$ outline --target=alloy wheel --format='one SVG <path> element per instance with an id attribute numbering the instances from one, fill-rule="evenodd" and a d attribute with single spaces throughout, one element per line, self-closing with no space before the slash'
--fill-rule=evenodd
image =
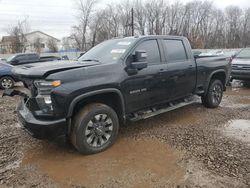
<path id="1" fill-rule="evenodd" d="M 112 134 L 113 128 L 113 123 L 111 119 L 108 115 L 104 114 L 97 114 L 99 115 L 95 115 L 88 123 L 85 130 L 86 142 L 92 147 L 100 147 L 107 143 L 110 138 Z"/>
<path id="2" fill-rule="evenodd" d="M 217 103 L 216 104 L 220 103 L 220 101 L 222 97 L 222 89 L 220 85 L 218 84 L 216 84 L 213 89 L 212 94 L 212 99 L 213 103 Z"/>
<path id="3" fill-rule="evenodd" d="M 8 89 L 12 87 L 13 85 L 13 81 L 12 80 L 8 78 L 4 78 L 1 83 L 2 87 L 6 89 Z"/>

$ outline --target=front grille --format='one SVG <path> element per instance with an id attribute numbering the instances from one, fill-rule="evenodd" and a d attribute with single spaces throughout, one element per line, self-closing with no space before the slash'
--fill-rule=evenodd
<path id="1" fill-rule="evenodd" d="M 238 65 L 232 65 L 232 69 L 235 70 L 250 70 L 250 65 L 243 64 L 245 65 L 241 64 L 236 64 Z"/>
<path id="2" fill-rule="evenodd" d="M 25 101 L 24 101 L 27 108 L 32 112 L 40 110 L 40 109 L 37 103 L 35 98 L 28 98 L 30 99 L 25 99 Z"/>
<path id="3" fill-rule="evenodd" d="M 30 90 L 31 97 L 35 97 L 37 94 L 37 90 L 33 83 L 34 80 L 30 79 L 25 79 L 27 78 L 23 79 L 22 80 L 23 84 L 24 82 L 25 89 L 26 87 L 29 91 Z"/>
<path id="4" fill-rule="evenodd" d="M 41 95 L 50 95 L 51 91 L 51 88 L 49 88 L 43 87 L 45 88 L 40 88 L 38 89 L 38 93 Z"/>

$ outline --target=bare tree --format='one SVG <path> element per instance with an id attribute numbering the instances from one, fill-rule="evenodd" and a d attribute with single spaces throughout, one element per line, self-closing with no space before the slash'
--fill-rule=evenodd
<path id="1" fill-rule="evenodd" d="M 74 38 L 77 49 L 86 49 L 87 46 L 92 47 L 102 41 L 110 38 L 122 36 L 131 36 L 131 8 L 134 8 L 134 26 L 136 34 L 145 35 L 158 35 L 165 34 L 186 36 L 190 41 L 193 48 L 234 48 L 243 47 L 250 44 L 250 8 L 243 10 L 236 6 L 229 6 L 224 10 L 216 8 L 210 0 L 194 0 L 190 1 L 185 4 L 176 1 L 172 3 L 168 3 L 164 0 L 139 0 L 131 1 L 127 0 L 109 5 L 104 8 L 97 11 L 91 11 L 96 1 L 92 0 L 78 0 L 80 3 L 78 13 L 80 13 L 79 20 L 79 25 L 73 28 L 72 38 Z"/>
<path id="2" fill-rule="evenodd" d="M 135 13 L 135 28 L 139 31 L 137 32 L 141 35 L 145 35 L 146 31 L 145 32 L 146 26 L 146 24 L 147 18 L 145 6 L 143 4 L 141 0 L 136 0 L 135 4 L 134 5 L 135 9 L 134 7 Z"/>
<path id="3" fill-rule="evenodd" d="M 56 40 L 52 38 L 51 38 L 47 40 L 47 47 L 49 48 L 50 52 L 58 52 L 58 48 Z"/>
<path id="4" fill-rule="evenodd" d="M 32 45 L 37 53 L 41 53 L 42 47 L 42 42 L 40 37 L 36 37 L 38 38 L 35 38 Z"/>
<path id="5" fill-rule="evenodd" d="M 26 19 L 20 20 L 18 21 L 16 25 L 12 26 L 11 26 L 7 29 L 7 33 L 10 35 L 11 39 L 11 45 L 12 53 L 14 53 L 25 52 L 27 47 L 26 38 L 26 32 L 27 34 L 30 30 L 29 24 L 28 22 L 28 18 L 24 18 Z"/>
<path id="6" fill-rule="evenodd" d="M 228 41 L 228 46 L 230 46 L 234 48 L 237 47 L 239 47 L 240 41 L 240 28 L 241 20 L 240 20 L 242 15 L 242 11 L 239 7 L 235 6 L 229 6 L 227 7 L 226 8 L 225 13 L 228 24 L 227 25 L 228 33 L 227 37 Z"/>
<path id="7" fill-rule="evenodd" d="M 242 42 L 242 46 L 246 46 L 250 45 L 250 8 L 249 8 L 244 11 L 243 22 L 243 27 Z"/>
<path id="8" fill-rule="evenodd" d="M 89 23 L 89 19 L 91 15 L 94 5 L 96 4 L 98 0 L 76 0 L 76 3 L 78 15 L 79 24 L 78 26 L 74 26 L 73 31 L 72 37 L 75 39 L 77 45 L 80 50 L 85 51 L 86 49 L 86 42 L 87 44 L 86 36 L 87 30 Z"/>
<path id="9" fill-rule="evenodd" d="M 76 48 L 73 42 L 74 42 L 74 39 L 71 37 L 64 37 L 62 40 L 62 45 L 63 49 L 67 51 L 68 50 L 73 49 L 71 48 Z"/>

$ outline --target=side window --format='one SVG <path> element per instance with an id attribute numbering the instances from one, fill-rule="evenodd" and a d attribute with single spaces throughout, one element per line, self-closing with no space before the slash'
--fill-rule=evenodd
<path id="1" fill-rule="evenodd" d="M 187 57 L 185 48 L 182 41 L 180 40 L 164 40 L 164 44 L 167 51 L 167 59 L 169 62 L 182 61 L 188 60 L 187 59 Z"/>
<path id="2" fill-rule="evenodd" d="M 20 55 L 16 57 L 16 60 L 23 61 L 27 59 L 27 55 Z"/>
<path id="3" fill-rule="evenodd" d="M 148 41 L 144 41 L 136 47 L 135 51 L 139 50 L 143 50 L 147 52 L 147 60 L 148 64 L 159 64 L 161 62 L 160 57 L 159 49 L 158 44 L 156 40 L 146 40 Z"/>
<path id="4" fill-rule="evenodd" d="M 28 56 L 28 60 L 38 60 L 40 58 L 35 54 L 29 54 Z"/>

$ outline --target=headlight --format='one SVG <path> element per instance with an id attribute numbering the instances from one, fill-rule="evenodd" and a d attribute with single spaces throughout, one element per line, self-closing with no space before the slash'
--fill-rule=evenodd
<path id="1" fill-rule="evenodd" d="M 50 81 L 40 80 L 36 80 L 34 83 L 37 89 L 37 94 L 36 99 L 37 103 L 42 111 L 46 112 L 47 113 L 51 111 L 53 111 L 51 96 L 50 94 L 51 94 L 52 89 L 61 85 L 61 81 L 60 80 Z"/>
<path id="2" fill-rule="evenodd" d="M 34 83 L 36 87 L 38 90 L 38 95 L 50 95 L 50 93 L 52 89 L 61 85 L 61 81 L 59 80 L 50 81 L 40 80 L 36 80 Z"/>
<path id="3" fill-rule="evenodd" d="M 61 85 L 61 81 L 59 80 L 49 81 L 41 80 L 37 80 L 33 83 L 37 86 L 35 87 L 57 87 Z"/>

